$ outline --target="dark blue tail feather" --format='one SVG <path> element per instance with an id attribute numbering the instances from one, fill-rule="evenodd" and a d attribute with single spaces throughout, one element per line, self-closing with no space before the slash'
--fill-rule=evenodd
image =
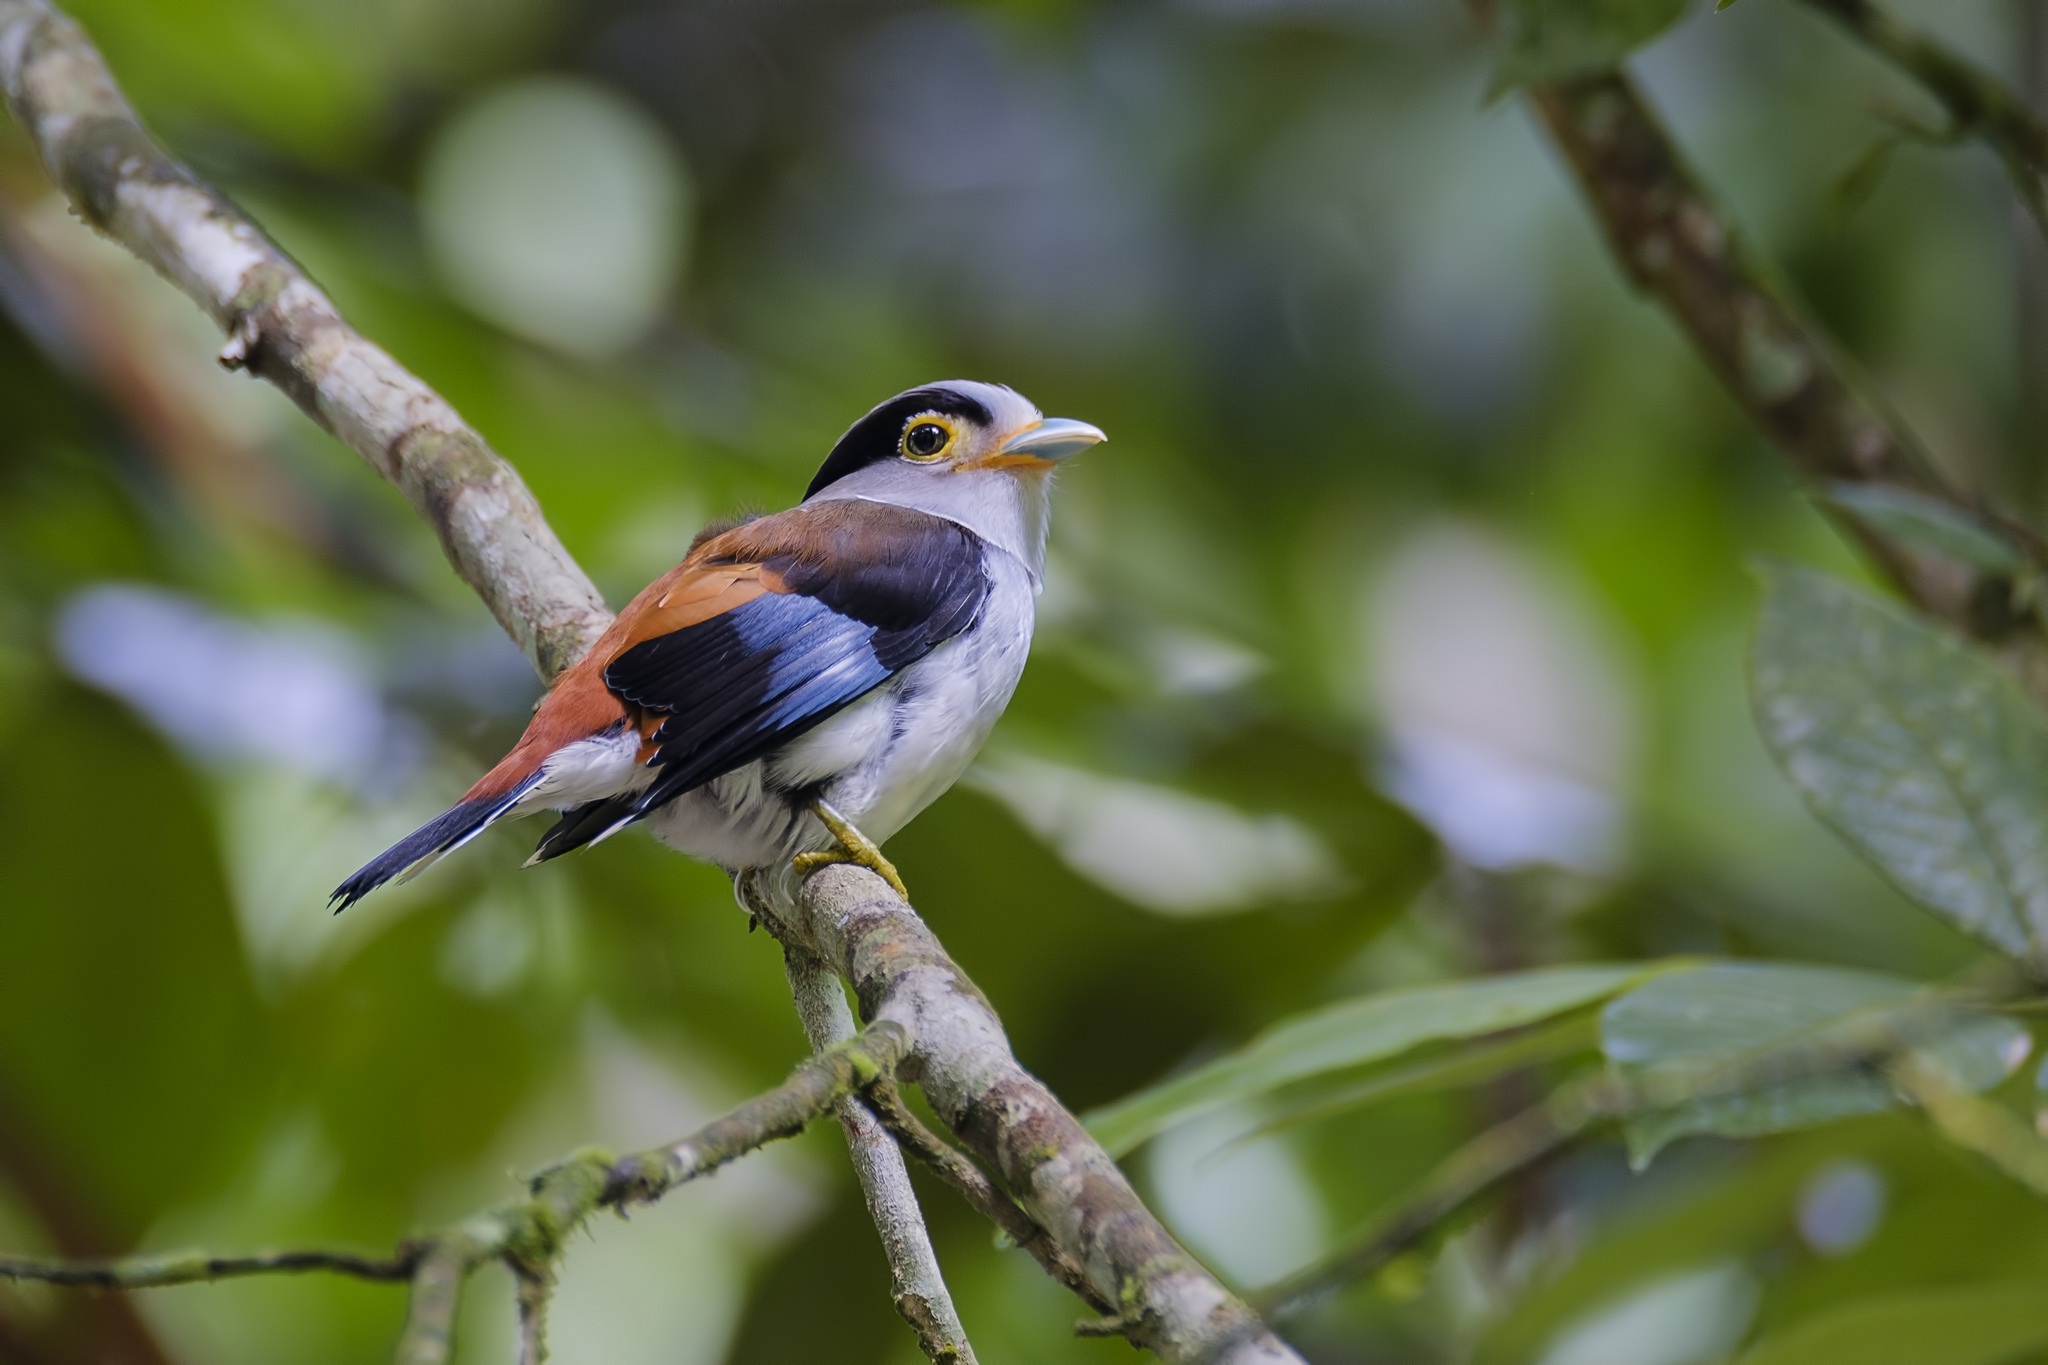
<path id="1" fill-rule="evenodd" d="M 338 914 L 391 880 L 399 878 L 424 860 L 433 859 L 465 842 L 502 815 L 509 811 L 535 782 L 531 779 L 505 795 L 461 802 L 391 846 L 344 881 L 330 896 L 330 904 Z"/>

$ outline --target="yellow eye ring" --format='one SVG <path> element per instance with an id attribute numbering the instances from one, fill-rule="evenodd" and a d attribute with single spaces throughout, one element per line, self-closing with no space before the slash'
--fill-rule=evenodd
<path id="1" fill-rule="evenodd" d="M 899 444 L 903 458 L 920 463 L 929 463 L 944 457 L 954 444 L 957 434 L 949 421 L 936 414 L 920 414 L 907 422 Z"/>

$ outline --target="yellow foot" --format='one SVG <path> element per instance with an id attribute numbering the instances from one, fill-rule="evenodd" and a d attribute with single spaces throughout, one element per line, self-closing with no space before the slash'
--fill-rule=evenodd
<path id="1" fill-rule="evenodd" d="M 811 809 L 841 846 L 837 849 L 796 854 L 792 861 L 799 875 L 806 875 L 822 866 L 835 863 L 848 863 L 864 867 L 877 874 L 908 903 L 908 892 L 898 872 L 877 846 L 826 801 L 819 799 L 811 802 Z"/>

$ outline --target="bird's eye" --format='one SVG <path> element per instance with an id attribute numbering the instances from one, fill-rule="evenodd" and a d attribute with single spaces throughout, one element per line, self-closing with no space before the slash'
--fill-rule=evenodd
<path id="1" fill-rule="evenodd" d="M 903 452 L 907 457 L 918 460 L 930 460 L 936 458 L 947 448 L 952 438 L 948 429 L 934 422 L 920 422 L 911 426 L 906 432 L 902 441 Z"/>

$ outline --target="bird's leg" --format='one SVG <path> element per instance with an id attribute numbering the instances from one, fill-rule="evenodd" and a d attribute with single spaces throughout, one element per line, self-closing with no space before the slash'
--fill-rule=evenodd
<path id="1" fill-rule="evenodd" d="M 839 844 L 839 848 L 796 854 L 792 861 L 799 875 L 806 875 L 821 866 L 833 863 L 849 863 L 864 867 L 881 877 L 900 896 L 908 903 L 908 892 L 898 872 L 877 846 L 828 802 L 817 797 L 810 804 L 810 809 L 825 826 Z"/>

